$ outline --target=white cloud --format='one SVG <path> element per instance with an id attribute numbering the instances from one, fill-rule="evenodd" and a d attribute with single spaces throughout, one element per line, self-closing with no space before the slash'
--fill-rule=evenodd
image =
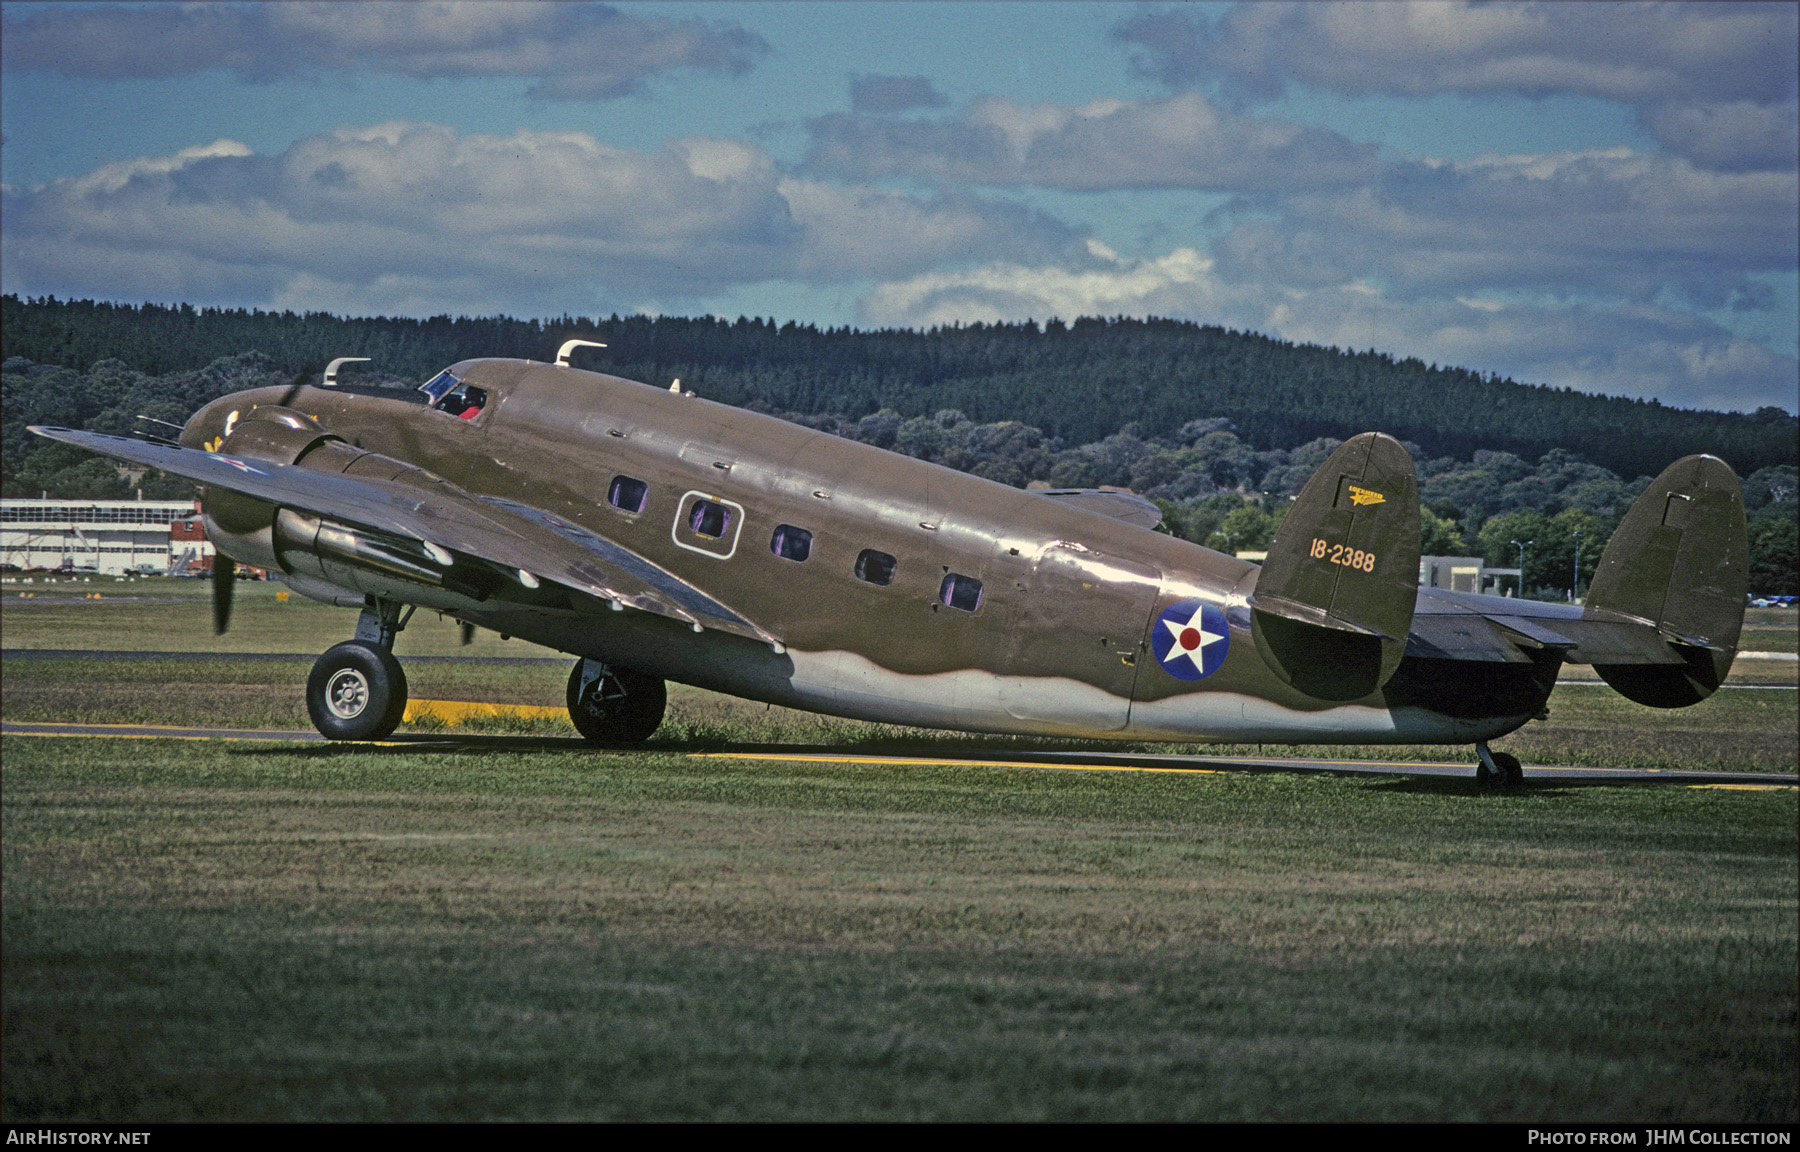
<path id="1" fill-rule="evenodd" d="M 1142 11 L 1117 25 L 1114 38 L 1134 49 L 1138 70 L 1172 85 L 1220 83 L 1228 90 L 1254 98 L 1278 95 L 1292 82 L 1343 94 L 1584 94 L 1635 107 L 1664 147 L 1697 163 L 1737 170 L 1788 168 L 1794 163 L 1794 110 L 1800 74 L 1794 47 L 1800 38 L 1800 10 L 1791 4 L 1746 3 L 1616 4 L 1431 2 L 1413 3 L 1250 3 L 1233 7 L 1215 22 L 1183 11 Z M 1698 126 L 1730 122 L 1727 147 Z"/>
<path id="2" fill-rule="evenodd" d="M 676 68 L 694 68 L 737 76 L 770 50 L 760 37 L 734 25 L 696 18 L 681 21 L 606 5 L 526 2 L 407 2 L 326 3 L 172 4 L 42 8 L 4 22 L 4 65 L 10 70 L 40 69 L 93 78 L 165 77 L 222 69 L 254 81 L 324 73 L 385 72 L 420 78 L 477 76 L 520 77 L 531 81 L 530 95 L 556 99 L 609 99 L 640 91 L 649 78 Z"/>
<path id="3" fill-rule="evenodd" d="M 1177 248 L 1161 259 L 1123 260 L 1096 242 L 1088 245 L 1099 266 L 1083 269 L 998 262 L 963 271 L 930 272 L 906 280 L 879 285 L 862 303 L 862 315 L 875 325 L 924 327 L 957 323 L 1158 313 L 1157 301 L 1180 304 L 1190 314 L 1225 304 L 1225 294 L 1211 274 L 1212 262 L 1192 248 Z"/>
<path id="4" fill-rule="evenodd" d="M 234 141 L 108 166 L 78 178 L 6 193 L 3 216 L 6 290 L 29 293 L 262 304 L 305 300 L 312 307 L 351 311 L 579 310 L 636 299 L 691 300 L 732 285 L 789 277 L 824 283 L 907 276 L 949 263 L 995 259 L 1006 253 L 1040 261 L 1080 256 L 1078 234 L 1041 213 L 961 195 L 925 199 L 887 192 L 848 190 L 782 176 L 764 152 L 736 141 L 687 138 L 649 153 L 610 148 L 584 132 L 517 132 L 507 136 L 465 135 L 435 124 L 388 123 L 301 139 L 277 156 L 259 156 Z"/>
<path id="5" fill-rule="evenodd" d="M 813 147 L 801 170 L 830 178 L 867 181 L 900 176 L 942 185 L 1019 185 L 1081 191 L 1170 188 L 1236 193 L 1234 202 L 1205 221 L 1222 277 L 1312 287 L 1369 277 L 1399 295 L 1456 295 L 1497 288 L 1612 295 L 1644 302 L 1672 293 L 1703 308 L 1757 300 L 1752 273 L 1791 270 L 1800 259 L 1800 182 L 1794 170 L 1735 170 L 1703 167 L 1678 156 L 1616 148 L 1539 154 L 1481 156 L 1457 162 L 1387 161 L 1330 133 L 1231 112 L 1190 92 L 1144 102 L 1103 101 L 1075 108 L 983 98 L 955 116 L 921 119 L 837 114 L 812 121 Z M 1721 153 L 1739 147 L 1716 133 L 1708 146 Z M 1763 122 L 1746 111 L 1749 136 Z"/>
<path id="6" fill-rule="evenodd" d="M 1315 285 L 1375 276 L 1401 295 L 1455 295 L 1487 289 L 1530 289 L 1562 294 L 1600 293 L 1644 302 L 1673 291 L 1703 306 L 1720 307 L 1734 296 L 1751 297 L 1750 273 L 1791 269 L 1800 261 L 1800 181 L 1794 173 L 1705 171 L 1679 158 L 1617 149 L 1522 156 L 1485 156 L 1451 164 L 1397 164 L 1365 188 L 1298 193 L 1243 219 L 1217 239 L 1213 253 L 1229 278 Z"/>

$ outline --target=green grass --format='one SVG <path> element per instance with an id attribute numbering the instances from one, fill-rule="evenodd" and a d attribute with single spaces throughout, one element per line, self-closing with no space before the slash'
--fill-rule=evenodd
<path id="1" fill-rule="evenodd" d="M 1472 783 L 1225 774 L 1200 776 L 755 763 L 660 754 L 490 753 L 7 737 L 3 751 L 4 1078 L 5 1119 L 1097 1119 L 1791 1120 L 1795 1119 L 1796 793 L 1612 787 L 1481 793 Z"/>
<path id="2" fill-rule="evenodd" d="M 1462 781 L 754 763 L 683 755 L 743 742 L 994 755 L 1076 743 L 949 734 L 836 720 L 672 686 L 669 718 L 644 752 L 630 755 L 6 737 L 0 779 L 4 1021 L 0 1105 L 6 1119 L 1003 1119 L 1795 1120 L 1796 793 L 1535 785 L 1499 796 Z M 305 662 L 8 659 L 0 685 L 7 719 L 305 728 Z M 1562 686 L 1549 718 L 1497 743 L 1530 763 L 1794 771 L 1797 722 L 1793 692 L 1729 689 L 1678 713 L 1642 708 L 1599 686 Z M 213 639 L 202 584 L 169 581 L 158 603 L 4 601 L 6 647 L 318 652 L 349 633 L 354 615 L 241 584 L 233 633 Z M 410 664 L 413 696 L 559 705 L 567 668 Z M 550 655 L 485 632 L 463 650 L 454 625 L 420 615 L 398 645 L 406 655 Z M 1470 760 L 1469 749 L 1267 746 L 1156 748 L 1205 753 Z M 492 718 L 460 730 L 567 735 L 566 721 Z"/>

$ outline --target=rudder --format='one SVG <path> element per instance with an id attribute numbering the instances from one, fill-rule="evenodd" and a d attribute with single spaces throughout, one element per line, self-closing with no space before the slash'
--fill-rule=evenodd
<path id="1" fill-rule="evenodd" d="M 1735 656 L 1748 592 L 1747 532 L 1740 484 L 1730 467 L 1714 456 L 1696 455 L 1678 460 L 1662 472 L 1627 513 L 1604 551 L 1586 599 L 1589 613 L 1622 615 L 1654 626 L 1684 663 L 1596 665 L 1596 672 L 1613 688 L 1634 701 L 1658 707 L 1681 707 L 1706 699 L 1726 677 Z"/>

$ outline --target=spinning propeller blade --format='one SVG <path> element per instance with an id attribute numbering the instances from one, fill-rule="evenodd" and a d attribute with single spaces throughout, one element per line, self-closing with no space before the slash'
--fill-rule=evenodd
<path id="1" fill-rule="evenodd" d="M 235 584 L 235 562 L 219 553 L 214 558 L 212 573 L 212 597 L 213 619 L 216 636 L 225 633 L 229 624 L 232 600 Z"/>

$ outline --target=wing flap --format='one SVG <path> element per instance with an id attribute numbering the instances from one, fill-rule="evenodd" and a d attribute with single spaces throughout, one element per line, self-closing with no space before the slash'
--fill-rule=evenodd
<path id="1" fill-rule="evenodd" d="M 1037 489 L 1035 494 L 1092 512 L 1153 530 L 1163 519 L 1161 510 L 1150 500 L 1130 492 L 1110 489 Z"/>
<path id="2" fill-rule="evenodd" d="M 416 484 L 329 472 L 58 427 L 31 426 L 32 432 L 89 450 L 148 465 L 184 478 L 318 517 L 412 539 L 473 558 L 512 574 L 519 572 L 655 614 L 772 643 L 777 639 L 700 589 L 641 556 L 563 518 L 511 501 L 483 500 L 442 479 L 427 491 Z"/>

